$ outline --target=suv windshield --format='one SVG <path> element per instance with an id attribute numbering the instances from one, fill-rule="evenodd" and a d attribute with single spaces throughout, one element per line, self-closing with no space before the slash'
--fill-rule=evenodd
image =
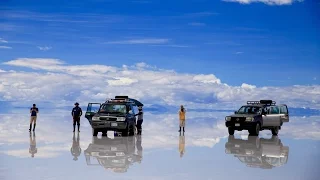
<path id="1" fill-rule="evenodd" d="M 120 113 L 125 114 L 127 111 L 126 105 L 124 104 L 103 104 L 100 109 L 99 112 L 102 113 Z"/>
<path id="2" fill-rule="evenodd" d="M 261 113 L 262 109 L 261 107 L 251 106 L 243 106 L 238 110 L 237 114 L 257 114 Z"/>

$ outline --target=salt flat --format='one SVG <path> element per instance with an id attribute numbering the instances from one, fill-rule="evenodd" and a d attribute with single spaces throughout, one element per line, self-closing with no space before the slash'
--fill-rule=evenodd
<path id="1" fill-rule="evenodd" d="M 69 111 L 56 111 L 49 113 L 43 112 L 39 114 L 37 126 L 35 133 L 28 133 L 29 117 L 27 111 L 3 112 L 0 117 L 0 179 L 10 180 L 31 179 L 35 180 L 74 179 L 158 179 L 262 179 L 280 178 L 285 179 L 299 179 L 310 180 L 319 178 L 318 168 L 320 164 L 320 129 L 319 116 L 291 116 L 290 122 L 284 125 L 278 137 L 272 136 L 270 131 L 262 131 L 258 137 L 248 137 L 248 131 L 236 132 L 234 137 L 228 135 L 227 130 L 224 125 L 224 117 L 230 112 L 189 112 L 187 121 L 186 132 L 180 136 L 178 132 L 178 122 L 176 114 L 153 114 L 146 112 L 142 136 L 122 137 L 114 137 L 112 132 L 108 132 L 108 137 L 101 137 L 100 133 L 97 138 L 92 138 L 90 125 L 85 118 L 81 118 L 81 133 L 72 133 L 72 122 Z"/>

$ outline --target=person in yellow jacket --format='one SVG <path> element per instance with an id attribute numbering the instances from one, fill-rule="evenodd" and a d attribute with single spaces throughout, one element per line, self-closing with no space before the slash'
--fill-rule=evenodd
<path id="1" fill-rule="evenodd" d="M 186 111 L 184 107 L 183 106 L 182 104 L 179 111 L 179 117 L 180 127 L 179 132 L 181 132 L 181 128 L 183 128 L 183 132 L 185 132 L 185 125 L 186 115 Z"/>

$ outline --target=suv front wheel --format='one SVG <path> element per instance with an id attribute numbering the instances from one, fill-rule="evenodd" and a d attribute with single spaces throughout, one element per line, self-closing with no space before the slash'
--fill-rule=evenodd
<path id="1" fill-rule="evenodd" d="M 98 134 L 98 130 L 93 128 L 92 129 L 92 134 L 93 136 L 97 136 Z"/>
<path id="2" fill-rule="evenodd" d="M 253 129 L 249 130 L 249 134 L 251 135 L 255 135 L 258 136 L 260 131 L 260 124 L 259 123 L 255 123 L 257 124 L 253 127 L 251 128 Z"/>
<path id="3" fill-rule="evenodd" d="M 235 128 L 229 127 L 228 126 L 228 131 L 229 135 L 234 135 L 235 130 L 233 129 Z"/>

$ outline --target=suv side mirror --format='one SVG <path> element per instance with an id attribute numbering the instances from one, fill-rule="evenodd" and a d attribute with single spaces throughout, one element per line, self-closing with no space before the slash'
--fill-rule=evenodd
<path id="1" fill-rule="evenodd" d="M 237 114 L 237 111 L 234 111 L 234 114 Z"/>

